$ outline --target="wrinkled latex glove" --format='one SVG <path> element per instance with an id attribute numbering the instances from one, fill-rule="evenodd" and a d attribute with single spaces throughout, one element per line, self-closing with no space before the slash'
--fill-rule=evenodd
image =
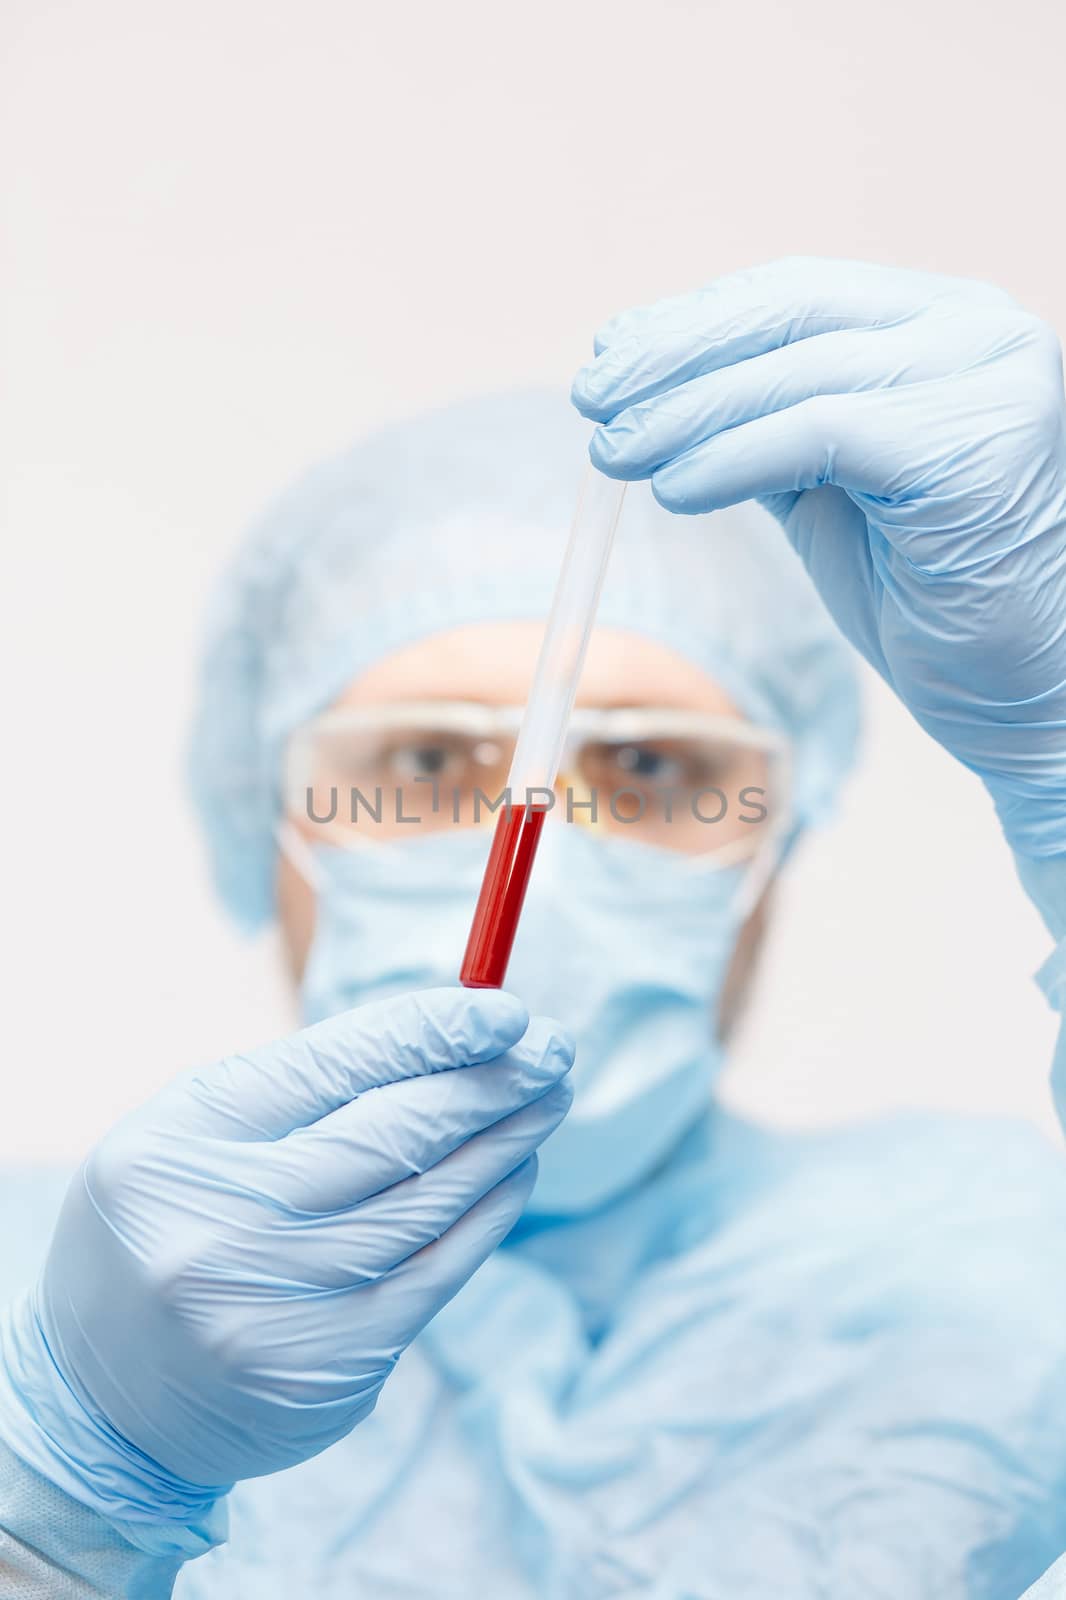
<path id="1" fill-rule="evenodd" d="M 83 1503 L 121 1521 L 192 1523 L 239 1479 L 273 1472 L 322 1451 L 366 1416 L 401 1351 L 490 1254 L 519 1216 L 534 1181 L 536 1147 L 558 1125 L 570 1101 L 571 1041 L 504 992 L 439 989 L 359 1008 L 252 1053 L 182 1076 L 103 1138 L 70 1187 L 37 1289 L 8 1309 L 0 1340 L 0 1433 L 26 1462 Z"/>
<path id="2" fill-rule="evenodd" d="M 1014 850 L 1034 858 L 1066 852 L 1066 407 L 1058 342 L 1051 330 L 995 287 L 858 263 L 786 259 L 721 279 L 701 291 L 621 314 L 596 337 L 597 358 L 577 375 L 572 396 L 580 412 L 603 425 L 592 436 L 591 458 L 608 476 L 651 479 L 655 495 L 671 511 L 697 514 L 756 497 L 776 514 L 843 632 L 891 685 L 927 731 L 986 782 Z"/>

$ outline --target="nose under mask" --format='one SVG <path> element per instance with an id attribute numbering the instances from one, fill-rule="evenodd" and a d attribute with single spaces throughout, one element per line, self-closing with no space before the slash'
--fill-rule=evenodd
<path id="1" fill-rule="evenodd" d="M 543 835 L 506 980 L 532 1012 L 556 1016 L 577 1039 L 573 1105 L 566 1119 L 541 1149 L 537 1183 L 528 1209 L 536 1214 L 569 1215 L 591 1211 L 626 1190 L 655 1168 L 706 1106 L 721 1054 L 715 1023 L 721 989 L 750 900 L 750 869 L 735 865 L 710 870 L 668 850 L 597 837 L 581 827 L 549 824 Z M 348 850 L 312 845 L 309 866 L 317 896 L 315 931 L 302 985 L 302 1008 L 307 1022 L 392 994 L 455 982 L 490 842 L 485 832 L 459 829 L 407 842 Z"/>

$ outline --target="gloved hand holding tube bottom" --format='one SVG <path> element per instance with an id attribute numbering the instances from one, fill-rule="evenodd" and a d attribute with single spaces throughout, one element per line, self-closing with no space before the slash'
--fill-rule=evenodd
<path id="1" fill-rule="evenodd" d="M 522 1210 L 535 1176 L 535 1150 L 569 1107 L 572 1046 L 562 1029 L 529 1015 L 512 995 L 455 988 L 368 1005 L 255 1051 L 182 1076 L 114 1128 L 91 1154 L 70 1186 L 40 1282 L 4 1313 L 0 1358 L 5 1436 L 24 1459 L 83 1503 L 120 1522 L 190 1522 L 238 1480 L 278 1470 L 322 1451 L 367 1415 L 401 1351 L 504 1237 Z"/>

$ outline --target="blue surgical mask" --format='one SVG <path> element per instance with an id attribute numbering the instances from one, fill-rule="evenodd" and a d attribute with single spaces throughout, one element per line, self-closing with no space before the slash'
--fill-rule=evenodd
<path id="1" fill-rule="evenodd" d="M 565 1121 L 543 1146 L 530 1212 L 568 1216 L 592 1210 L 630 1188 L 659 1164 L 708 1105 L 710 1086 L 722 1058 L 715 1023 L 722 986 L 748 904 L 749 870 L 736 865 L 709 869 L 671 851 L 597 836 L 578 826 L 549 825 L 544 831 L 506 983 L 533 1011 L 557 1017 L 577 1038 L 574 1104 Z M 304 977 L 303 1008 L 308 1022 L 402 991 L 455 982 L 489 845 L 484 832 L 456 829 L 399 843 L 345 850 L 322 846 L 312 848 L 312 871 L 317 894 L 316 929 Z"/>

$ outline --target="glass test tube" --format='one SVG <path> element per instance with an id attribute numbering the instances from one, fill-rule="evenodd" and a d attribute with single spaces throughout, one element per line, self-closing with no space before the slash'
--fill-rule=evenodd
<path id="1" fill-rule="evenodd" d="M 553 800 L 553 789 L 626 487 L 590 467 L 585 474 L 531 689 L 520 728 L 508 781 L 509 803 L 500 810 L 460 973 L 460 982 L 466 987 L 502 987 L 542 829 Z"/>

